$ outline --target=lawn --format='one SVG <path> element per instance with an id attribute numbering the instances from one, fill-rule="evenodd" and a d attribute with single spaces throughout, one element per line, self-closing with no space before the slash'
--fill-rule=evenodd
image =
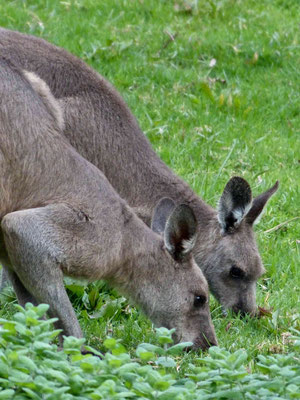
<path id="1" fill-rule="evenodd" d="M 300 287 L 299 252 L 300 234 L 299 186 L 300 166 L 300 83 L 299 2 L 295 0 L 193 0 L 63 0 L 1 1 L 0 2 L 0 26 L 42 37 L 70 51 L 83 59 L 116 86 L 125 99 L 157 153 L 180 176 L 208 203 L 215 206 L 228 179 L 235 175 L 243 176 L 251 185 L 254 195 L 268 189 L 278 178 L 281 188 L 268 205 L 262 220 L 255 228 L 261 254 L 267 271 L 258 284 L 257 300 L 259 305 L 273 311 L 271 316 L 258 319 L 241 319 L 230 314 L 224 318 L 217 303 L 212 301 L 212 314 L 220 346 L 230 351 L 246 349 L 248 353 L 248 369 L 256 371 L 255 361 L 258 354 L 288 353 L 292 346 L 288 338 L 291 328 L 300 329 L 299 311 Z M 103 340 L 108 335 L 120 339 L 130 352 L 140 343 L 155 340 L 151 323 L 125 300 L 103 283 L 85 287 L 69 283 L 69 292 L 89 344 L 103 351 Z M 12 313 L 14 297 L 2 297 L 1 317 L 9 318 Z M 177 360 L 181 367 L 179 374 L 184 375 L 190 362 L 199 355 L 191 353 Z"/>

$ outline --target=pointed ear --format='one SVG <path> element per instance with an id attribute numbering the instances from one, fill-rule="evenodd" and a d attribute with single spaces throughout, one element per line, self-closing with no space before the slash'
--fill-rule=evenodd
<path id="1" fill-rule="evenodd" d="M 197 225 L 196 218 L 192 209 L 188 205 L 182 204 L 174 209 L 167 222 L 164 234 L 164 239 L 166 248 L 175 260 L 181 260 L 191 252 L 195 244 L 196 239 L 197 235 Z"/>
<path id="2" fill-rule="evenodd" d="M 168 219 L 175 207 L 175 204 L 173 200 L 169 198 L 162 198 L 157 204 L 154 210 L 151 225 L 151 229 L 155 232 L 162 235 L 164 234 L 166 223 Z"/>
<path id="3" fill-rule="evenodd" d="M 273 187 L 272 187 L 268 190 L 260 195 L 254 198 L 251 209 L 249 211 L 246 216 L 246 220 L 249 224 L 253 224 L 255 221 L 261 214 L 266 204 L 270 198 L 278 189 L 279 185 L 279 181 L 276 181 L 276 182 Z"/>
<path id="4" fill-rule="evenodd" d="M 224 190 L 219 202 L 218 209 L 218 219 L 223 233 L 230 231 L 238 227 L 249 210 L 251 206 L 251 202 L 252 198 L 251 189 L 247 181 L 240 177 L 233 177 L 227 183 Z"/>

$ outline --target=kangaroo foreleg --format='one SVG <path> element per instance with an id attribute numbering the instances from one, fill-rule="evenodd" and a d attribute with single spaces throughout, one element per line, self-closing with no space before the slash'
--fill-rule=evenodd
<path id="1" fill-rule="evenodd" d="M 28 302 L 36 305 L 37 303 L 35 298 L 29 293 L 13 270 L 7 253 L 4 248 L 3 241 L 2 239 L 1 252 L 1 262 L 2 266 L 1 275 L 0 294 L 4 288 L 10 284 L 13 286 L 15 292 L 18 299 L 19 304 L 23 306 Z"/>
<path id="2" fill-rule="evenodd" d="M 25 287 L 15 272 L 9 269 L 8 270 L 4 268 L 4 272 L 5 271 L 12 285 L 18 300 L 19 304 L 23 306 L 24 307 L 26 303 L 30 302 L 31 303 L 35 305 L 39 304 L 38 303 L 37 301 L 34 297 Z"/>
<path id="3" fill-rule="evenodd" d="M 10 281 L 8 275 L 8 274 L 4 266 L 2 264 L 2 269 L 0 273 L 1 274 L 0 281 L 0 294 L 5 288 L 6 287 L 10 285 Z"/>
<path id="4" fill-rule="evenodd" d="M 59 218 L 60 210 L 65 219 L 65 207 L 58 205 L 54 205 L 45 207 L 19 211 L 8 214 L 3 218 L 1 225 L 3 233 L 6 250 L 15 276 L 15 280 L 20 282 L 27 291 L 39 302 L 50 304 L 49 313 L 51 316 L 60 318 L 55 327 L 63 329 L 64 335 L 72 335 L 78 337 L 82 337 L 82 333 L 77 319 L 64 287 L 63 280 L 63 275 L 60 264 L 64 257 L 68 257 L 68 249 L 66 243 L 60 244 L 61 239 L 57 233 L 55 222 L 55 218 Z"/>

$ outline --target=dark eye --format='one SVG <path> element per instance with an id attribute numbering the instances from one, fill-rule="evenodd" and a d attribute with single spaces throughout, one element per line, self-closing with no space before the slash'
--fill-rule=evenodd
<path id="1" fill-rule="evenodd" d="M 245 275 L 244 271 L 238 267 L 236 266 L 232 266 L 230 270 L 230 276 L 235 279 L 242 279 Z"/>
<path id="2" fill-rule="evenodd" d="M 194 306 L 195 308 L 199 308 L 203 306 L 207 301 L 207 299 L 205 295 L 195 295 L 194 298 Z"/>

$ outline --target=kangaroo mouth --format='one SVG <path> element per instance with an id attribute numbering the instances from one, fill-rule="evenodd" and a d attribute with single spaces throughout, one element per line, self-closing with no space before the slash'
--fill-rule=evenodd
<path id="1" fill-rule="evenodd" d="M 222 306 L 222 313 L 223 317 L 227 317 L 228 315 L 228 310 L 231 310 L 233 313 L 241 318 L 250 317 L 257 317 L 259 314 L 258 310 L 256 309 L 252 311 L 246 311 L 240 307 L 238 306 L 233 306 L 227 309 L 226 308 Z"/>
<path id="2" fill-rule="evenodd" d="M 218 346 L 218 343 L 216 338 L 211 336 L 210 340 L 204 333 L 201 333 L 196 339 L 189 341 L 194 344 L 187 346 L 182 350 L 187 351 L 185 352 L 196 351 L 200 349 L 204 351 L 208 350 L 210 347 L 214 346 Z M 174 341 L 174 343 L 179 343 L 184 342 L 187 340 L 182 340 L 183 338 L 182 334 L 179 336 L 177 336 L 175 331 L 172 336 Z"/>
<path id="3" fill-rule="evenodd" d="M 192 348 L 193 349 L 195 350 L 200 348 L 204 351 L 208 350 L 210 347 L 214 346 L 218 346 L 218 343 L 216 338 L 212 338 L 208 339 L 204 334 L 202 334 L 198 337 L 197 337 Z"/>

